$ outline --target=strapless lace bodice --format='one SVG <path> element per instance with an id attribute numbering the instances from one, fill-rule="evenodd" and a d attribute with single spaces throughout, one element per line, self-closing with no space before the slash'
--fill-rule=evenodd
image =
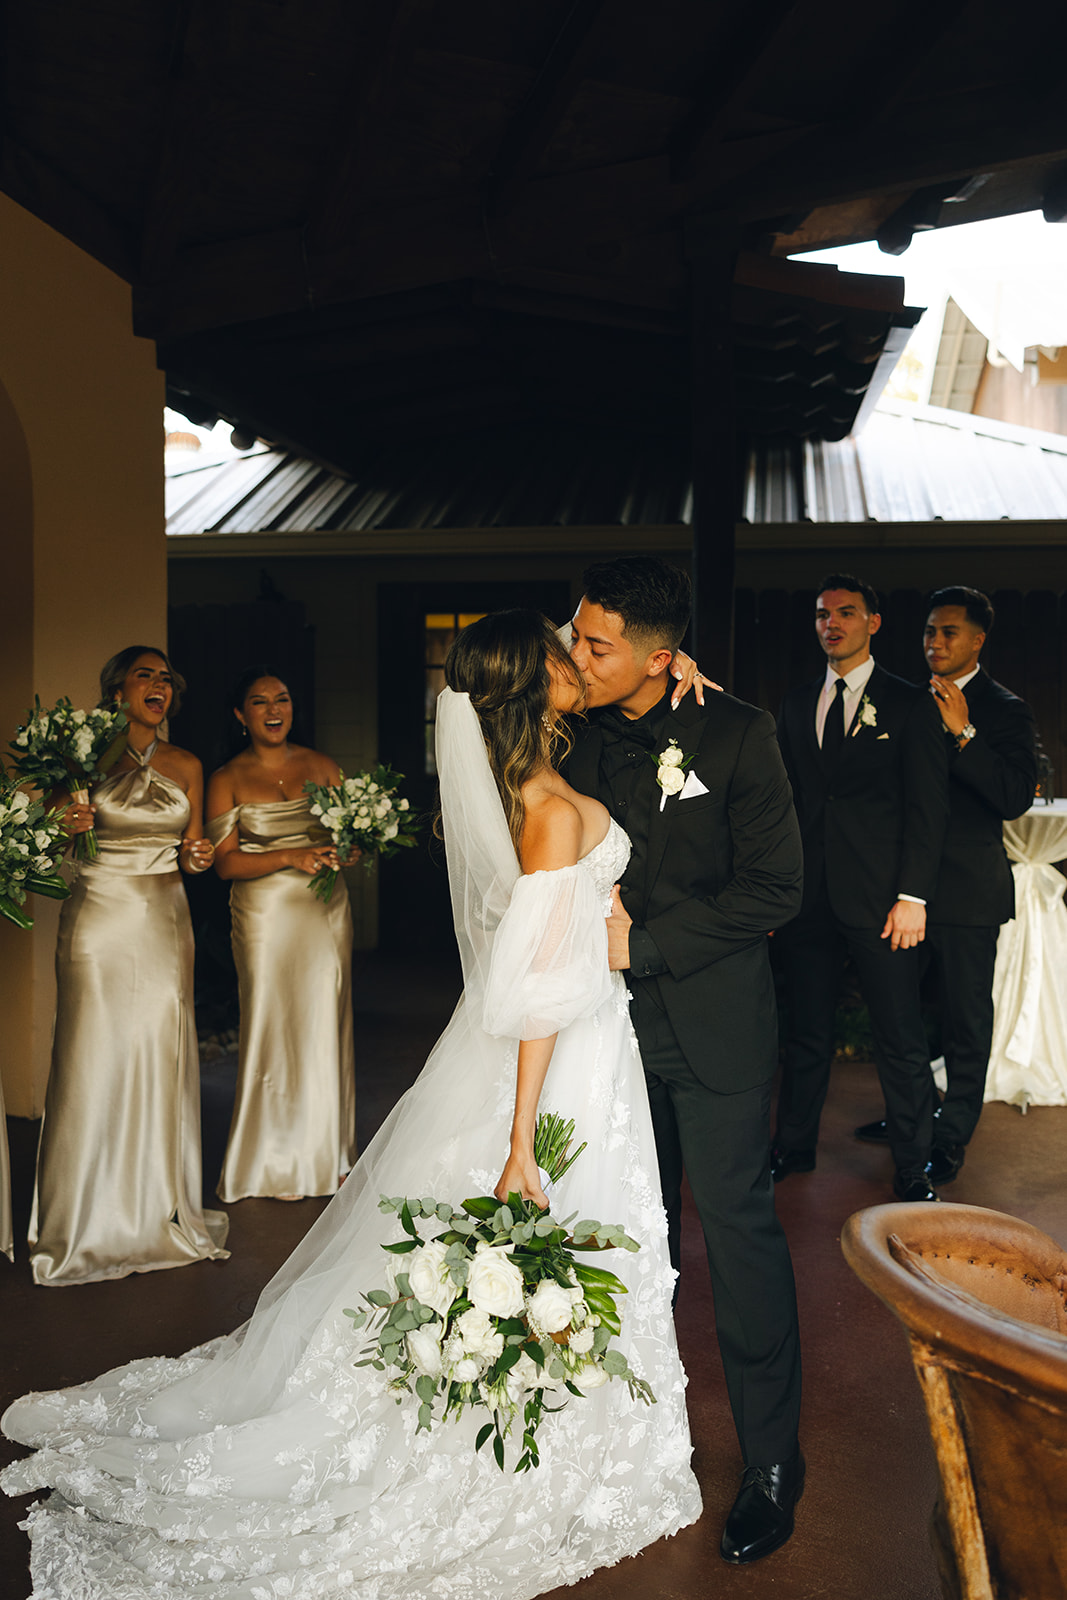
<path id="1" fill-rule="evenodd" d="M 605 914 L 610 910 L 611 890 L 620 879 L 627 866 L 631 851 L 630 841 L 627 834 L 615 820 L 609 817 L 608 830 L 604 838 L 579 861 L 578 865 L 589 873 L 592 878 L 597 894 L 605 899 Z"/>

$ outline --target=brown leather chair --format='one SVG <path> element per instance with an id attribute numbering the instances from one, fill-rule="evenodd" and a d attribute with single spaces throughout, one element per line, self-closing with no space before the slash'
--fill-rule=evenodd
<path id="1" fill-rule="evenodd" d="M 882 1205 L 853 1214 L 843 1228 L 842 1248 L 851 1268 L 905 1325 L 927 1413 L 941 1481 L 941 1498 L 933 1520 L 943 1591 L 948 1600 L 1063 1600 L 1067 1595 L 1067 1252 L 1047 1236 L 1019 1219 L 979 1207 L 945 1204 Z"/>

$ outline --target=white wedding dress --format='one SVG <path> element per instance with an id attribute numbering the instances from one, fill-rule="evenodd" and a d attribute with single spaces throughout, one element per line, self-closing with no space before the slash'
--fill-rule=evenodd
<path id="1" fill-rule="evenodd" d="M 29 1513 L 35 1600 L 429 1600 L 527 1600 L 623 1558 L 693 1522 L 701 1514 L 670 1304 L 673 1284 L 647 1098 L 624 983 L 607 969 L 604 916 L 630 847 L 617 825 L 577 866 L 520 877 L 468 698 L 444 692 L 438 733 L 444 827 L 466 990 L 417 1082 L 396 1107 L 320 1220 L 264 1292 L 249 1324 L 178 1359 L 138 1360 L 77 1388 L 23 1397 L 2 1418 L 5 1433 L 37 1450 L 2 1474 L 8 1494 L 52 1489 Z M 416 1434 L 416 1405 L 387 1393 L 384 1374 L 354 1364 L 362 1341 L 342 1311 L 386 1279 L 382 1243 L 398 1238 L 397 1219 L 378 1211 L 379 1194 L 433 1196 L 454 1201 L 493 1190 L 507 1152 L 519 1036 L 539 1037 L 560 1029 L 540 1105 L 572 1119 L 588 1147 L 552 1195 L 553 1213 L 621 1223 L 641 1244 L 640 1252 L 614 1251 L 605 1262 L 627 1283 L 620 1348 L 657 1397 L 646 1407 L 617 1379 L 543 1417 L 538 1469 L 515 1475 L 518 1444 L 509 1440 L 506 1473 L 473 1440 L 487 1413 L 475 1410 Z"/>

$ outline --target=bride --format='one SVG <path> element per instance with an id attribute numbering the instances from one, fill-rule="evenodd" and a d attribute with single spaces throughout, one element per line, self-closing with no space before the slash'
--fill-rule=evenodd
<path id="1" fill-rule="evenodd" d="M 598 802 L 571 791 L 552 764 L 567 742 L 561 717 L 581 704 L 582 682 L 548 623 L 534 612 L 512 611 L 486 617 L 460 634 L 448 658 L 437 723 L 442 822 L 465 991 L 417 1082 L 398 1104 L 326 1211 L 265 1290 L 247 1325 L 180 1358 L 138 1360 L 74 1389 L 22 1397 L 2 1418 L 6 1435 L 37 1450 L 2 1474 L 6 1492 L 53 1491 L 29 1511 L 35 1600 L 315 1600 L 331 1595 L 366 1600 L 525 1600 L 582 1577 L 690 1524 L 701 1514 L 670 1306 L 673 1285 L 648 1104 L 622 976 L 608 972 L 605 915 L 628 856 L 628 839 Z M 381 1193 L 461 1199 L 493 1189 L 545 1202 L 531 1144 L 538 1107 L 573 1119 L 588 1148 L 559 1184 L 554 1209 L 620 1223 L 642 1246 L 610 1264 L 627 1285 L 619 1347 L 657 1397 L 648 1407 L 615 1380 L 545 1416 L 536 1471 L 500 1473 L 489 1452 L 475 1453 L 478 1410 L 417 1434 L 417 1407 L 388 1393 L 386 1375 L 356 1364 L 360 1341 L 342 1311 L 383 1279 L 383 1244 L 397 1238 L 397 1221 L 377 1209 Z"/>

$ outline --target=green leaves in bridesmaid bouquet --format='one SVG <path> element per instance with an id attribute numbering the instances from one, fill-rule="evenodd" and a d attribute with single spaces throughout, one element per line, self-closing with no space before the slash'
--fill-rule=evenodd
<path id="1" fill-rule="evenodd" d="M 24 909 L 28 894 L 34 893 L 52 898 L 65 899 L 71 891 L 56 869 L 68 841 L 58 812 L 48 810 L 40 799 L 33 798 L 24 791 L 13 777 L 0 769 L 0 915 L 23 930 L 32 927 L 33 920 Z"/>
<path id="2" fill-rule="evenodd" d="M 356 854 L 362 856 L 366 868 L 370 869 L 377 859 L 384 859 L 400 848 L 414 847 L 421 819 L 411 809 L 407 799 L 399 797 L 397 789 L 405 776 L 382 764 L 375 769 L 347 778 L 342 774 L 338 785 L 317 785 L 310 781 L 303 786 L 310 799 L 310 810 L 331 838 L 341 862 L 346 863 Z M 309 886 L 322 901 L 329 903 L 338 874 L 336 869 L 322 867 L 313 877 Z"/>

